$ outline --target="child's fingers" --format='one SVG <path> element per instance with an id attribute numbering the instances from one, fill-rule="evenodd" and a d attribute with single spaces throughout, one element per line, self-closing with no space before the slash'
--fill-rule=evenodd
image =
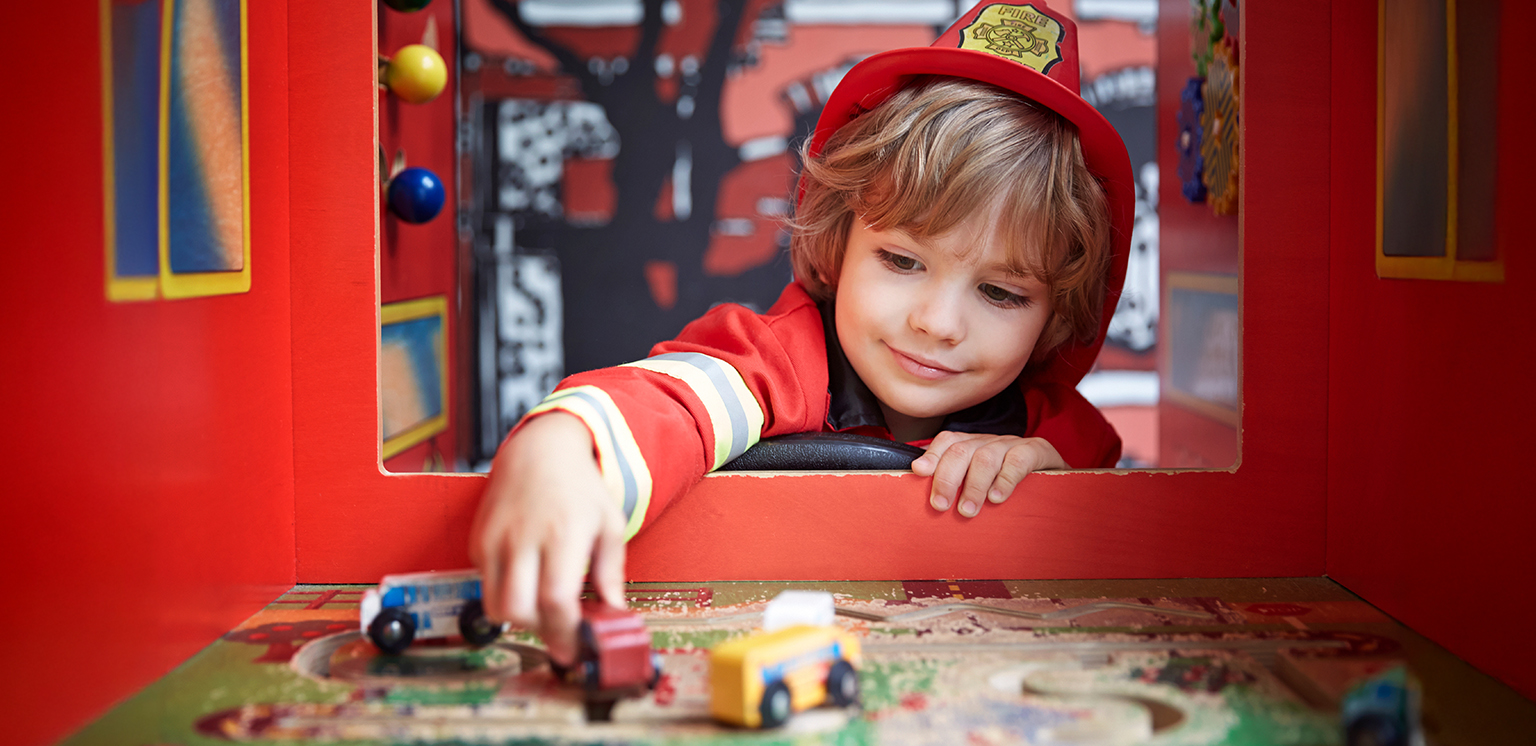
<path id="1" fill-rule="evenodd" d="M 1019 483 L 1028 475 L 1041 467 L 1041 453 L 1038 447 L 1027 440 L 1020 443 L 1015 443 L 1008 449 L 990 489 L 987 494 L 987 498 L 991 503 L 999 504 L 1007 500 Z"/>
<path id="2" fill-rule="evenodd" d="M 625 569 L 625 551 L 622 526 L 607 525 L 599 534 L 594 549 L 592 561 L 592 580 L 598 594 L 606 604 L 617 608 L 627 608 L 624 593 Z"/>
<path id="3" fill-rule="evenodd" d="M 582 582 L 586 574 L 586 553 L 576 546 L 581 542 L 568 542 L 562 547 L 547 547 L 544 557 L 543 575 L 538 594 L 539 633 L 552 659 L 564 664 L 574 662 L 576 655 L 576 628 L 580 620 L 580 599 Z"/>
<path id="4" fill-rule="evenodd" d="M 933 483 L 930 496 L 930 503 L 933 508 L 940 511 L 946 510 L 953 504 L 963 488 L 967 472 L 970 467 L 971 456 L 977 444 L 974 439 L 952 441 L 944 449 L 933 470 Z"/>
<path id="5" fill-rule="evenodd" d="M 509 548 L 510 562 L 497 586 L 502 598 L 503 619 L 516 627 L 535 628 L 539 621 L 536 595 L 538 591 L 542 561 L 537 547 L 514 546 Z"/>
<path id="6" fill-rule="evenodd" d="M 933 474 L 937 465 L 950 447 L 956 443 L 975 438 L 975 434 L 960 433 L 944 431 L 934 437 L 926 449 L 925 453 L 913 462 L 911 466 L 912 471 L 920 476 L 929 476 Z"/>
<path id="7" fill-rule="evenodd" d="M 1011 443 L 1010 439 L 993 439 L 983 443 L 973 450 L 965 479 L 963 491 L 959 497 L 958 512 L 967 517 L 974 517 L 988 500 L 989 492 L 993 486 L 1007 459 Z"/>
<path id="8" fill-rule="evenodd" d="M 509 613 L 507 596 L 501 591 L 506 574 L 503 570 L 503 554 L 496 548 L 496 544 L 485 537 L 479 537 L 472 543 L 470 552 L 473 564 L 480 570 L 481 576 L 482 599 L 486 614 L 490 619 L 499 621 L 507 618 Z"/>

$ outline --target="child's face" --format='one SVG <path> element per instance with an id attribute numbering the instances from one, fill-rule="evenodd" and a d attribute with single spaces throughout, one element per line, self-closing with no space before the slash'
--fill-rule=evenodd
<path id="1" fill-rule="evenodd" d="M 873 230 L 854 218 L 837 285 L 835 302 L 837 338 L 853 368 L 885 407 L 910 420 L 931 420 L 929 437 L 936 432 L 938 418 L 990 399 L 1020 375 L 1051 315 L 1047 287 L 1034 277 L 1010 272 L 1004 248 L 990 231 L 962 228 L 940 237 L 920 240 L 896 230 Z"/>

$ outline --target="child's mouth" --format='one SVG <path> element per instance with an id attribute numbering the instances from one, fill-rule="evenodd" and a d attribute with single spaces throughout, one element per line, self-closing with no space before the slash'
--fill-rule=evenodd
<path id="1" fill-rule="evenodd" d="M 913 356 L 890 347 L 891 352 L 901 368 L 916 377 L 928 380 L 936 380 L 957 375 L 961 372 L 945 367 L 935 361 Z"/>

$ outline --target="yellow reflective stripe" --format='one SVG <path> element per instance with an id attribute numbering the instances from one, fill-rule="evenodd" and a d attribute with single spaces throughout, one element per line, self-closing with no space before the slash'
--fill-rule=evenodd
<path id="1" fill-rule="evenodd" d="M 668 360 L 648 360 L 625 364 L 626 366 L 647 369 L 683 381 L 701 400 L 710 418 L 714 437 L 714 453 L 709 470 L 716 469 L 728 460 L 733 438 L 733 428 L 723 400 L 704 372 L 686 363 Z"/>
<path id="2" fill-rule="evenodd" d="M 702 402 L 709 417 L 714 439 L 714 452 L 710 470 L 714 470 L 738 456 L 760 439 L 764 420 L 761 409 L 739 372 L 723 360 L 701 353 L 667 353 L 626 364 L 664 374 L 684 382 Z"/>
<path id="3" fill-rule="evenodd" d="M 595 386 L 577 386 L 553 392 L 530 411 L 530 415 L 557 409 L 580 417 L 593 433 L 605 486 L 620 499 L 620 506 L 626 519 L 625 540 L 632 538 L 643 523 L 653 488 L 651 476 L 637 442 L 620 410 L 606 392 Z"/>

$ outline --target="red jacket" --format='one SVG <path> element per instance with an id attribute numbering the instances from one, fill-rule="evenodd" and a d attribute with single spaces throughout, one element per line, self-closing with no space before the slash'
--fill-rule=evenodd
<path id="1" fill-rule="evenodd" d="M 848 430 L 890 437 L 868 391 L 848 367 L 819 307 L 798 283 L 791 283 L 768 313 L 759 314 L 735 304 L 720 305 L 686 327 L 676 339 L 656 345 L 644 361 L 571 375 L 528 416 L 559 409 L 579 416 L 590 428 L 604 479 L 613 493 L 623 495 L 623 510 L 628 520 L 626 540 L 707 472 L 716 469 L 764 437 L 809 431 Z M 1042 437 L 1051 443 L 1070 466 L 1077 468 L 1112 467 L 1120 456 L 1120 439 L 1101 414 L 1074 389 L 1099 349 L 1093 345 L 1068 346 L 1024 370 L 1018 386 L 977 407 L 952 415 L 945 429 Z M 837 385 L 829 392 L 829 365 Z"/>

